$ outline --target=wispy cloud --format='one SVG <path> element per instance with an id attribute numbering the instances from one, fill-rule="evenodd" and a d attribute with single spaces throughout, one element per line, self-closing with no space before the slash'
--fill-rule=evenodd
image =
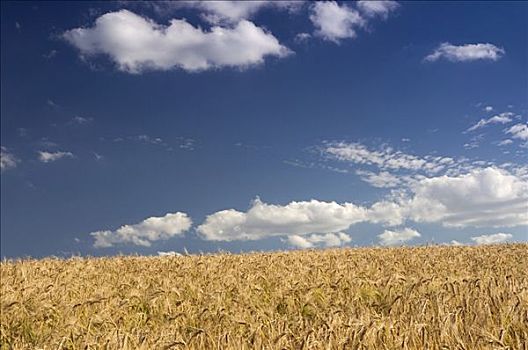
<path id="1" fill-rule="evenodd" d="M 498 146 L 504 146 L 512 144 L 514 142 L 510 139 L 507 139 L 503 140 L 497 143 Z"/>
<path id="2" fill-rule="evenodd" d="M 142 144 L 149 145 L 164 147 L 168 151 L 173 151 L 177 148 L 181 150 L 187 151 L 191 151 L 195 150 L 197 142 L 194 138 L 183 137 L 179 136 L 171 138 L 171 143 L 168 142 L 160 137 L 152 136 L 145 134 L 141 134 L 139 135 L 135 135 L 123 137 L 117 137 L 112 140 L 117 143 L 122 142 L 129 141 Z"/>
<path id="3" fill-rule="evenodd" d="M 477 134 L 479 135 L 475 135 L 470 138 L 469 141 L 464 144 L 463 147 L 468 150 L 474 149 L 479 147 L 481 143 L 484 139 L 485 134 Z"/>
<path id="4" fill-rule="evenodd" d="M 53 152 L 43 151 L 38 151 L 39 157 L 38 157 L 41 162 L 47 163 L 56 161 L 63 158 L 74 158 L 74 154 L 70 152 L 60 151 Z"/>
<path id="5" fill-rule="evenodd" d="M 486 60 L 497 61 L 505 54 L 505 50 L 489 43 L 468 44 L 462 45 L 453 45 L 447 42 L 439 45 L 432 53 L 425 57 L 424 61 L 434 62 L 442 59 L 442 58 L 452 62 L 467 62 L 479 60 Z"/>
<path id="6" fill-rule="evenodd" d="M 466 130 L 469 131 L 474 131 L 487 125 L 492 124 L 506 124 L 512 122 L 512 117 L 515 115 L 511 112 L 503 112 L 492 117 L 485 119 L 486 118 L 481 119 L 475 124 Z"/>
<path id="7" fill-rule="evenodd" d="M 385 19 L 389 16 L 390 13 L 396 10 L 400 5 L 396 1 L 386 0 L 373 1 L 371 0 L 361 0 L 357 2 L 357 6 L 364 15 L 368 17 L 374 17 L 378 16 Z"/>
<path id="8" fill-rule="evenodd" d="M 386 171 L 381 171 L 383 172 L 376 173 L 369 171 L 361 170 L 357 170 L 355 174 L 359 175 L 362 180 L 368 183 L 374 187 L 381 188 L 392 188 L 402 184 L 402 180 L 401 178 Z"/>
<path id="9" fill-rule="evenodd" d="M 85 125 L 93 122 L 94 119 L 90 117 L 75 116 L 71 119 L 70 123 L 75 124 L 81 125 Z"/>
<path id="10" fill-rule="evenodd" d="M 214 24 L 233 24 L 245 19 L 250 19 L 256 15 L 260 11 L 267 9 L 278 11 L 286 11 L 290 13 L 294 13 L 300 10 L 304 5 L 304 1 L 276 1 L 264 0 L 242 1 L 227 1 L 155 1 L 136 3 L 133 2 L 133 5 L 147 6 L 153 8 L 158 14 L 169 15 L 173 15 L 183 8 L 194 9 L 200 12 L 200 17 L 207 22 Z"/>
<path id="11" fill-rule="evenodd" d="M 372 165 L 384 170 L 419 170 L 424 172 L 433 174 L 438 172 L 455 163 L 454 159 L 449 157 L 429 156 L 421 157 L 395 150 L 391 147 L 386 146 L 378 149 L 371 149 L 361 143 L 355 142 L 348 143 L 346 142 L 324 142 L 319 149 L 326 158 L 355 164 Z"/>

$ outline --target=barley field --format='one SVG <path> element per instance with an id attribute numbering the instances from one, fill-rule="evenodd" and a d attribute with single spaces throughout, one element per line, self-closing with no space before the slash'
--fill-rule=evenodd
<path id="1" fill-rule="evenodd" d="M 227 254 L 173 257 L 130 257 L 57 259 L 2 261 L 1 266 L 1 349 L 528 349 L 528 244 L 505 245 L 462 247 L 439 246 L 396 248 L 368 248 L 257 253 L 238 255 Z"/>

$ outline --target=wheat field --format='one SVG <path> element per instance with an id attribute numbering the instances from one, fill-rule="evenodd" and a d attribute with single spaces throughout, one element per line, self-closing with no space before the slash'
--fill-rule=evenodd
<path id="1" fill-rule="evenodd" d="M 1 266 L 1 349 L 528 349 L 528 244 L 511 244 L 490 246 L 452 247 L 363 248 L 243 254 L 239 255 L 224 254 L 174 257 L 131 257 L 85 258 L 2 261 Z"/>

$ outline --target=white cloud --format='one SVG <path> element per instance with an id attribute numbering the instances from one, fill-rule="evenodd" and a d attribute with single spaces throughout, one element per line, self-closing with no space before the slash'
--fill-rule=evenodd
<path id="1" fill-rule="evenodd" d="M 399 245 L 421 236 L 419 232 L 413 229 L 407 228 L 396 230 L 385 230 L 382 234 L 378 235 L 381 244 L 388 246 Z"/>
<path id="2" fill-rule="evenodd" d="M 146 143 L 155 144 L 162 144 L 164 140 L 158 137 L 152 137 L 148 135 L 143 134 L 139 135 L 130 137 L 130 139 Z"/>
<path id="3" fill-rule="evenodd" d="M 325 142 L 322 148 L 320 149 L 325 156 L 331 159 L 358 164 L 369 165 L 373 165 L 383 169 L 402 170 L 419 170 L 424 172 L 433 174 L 438 172 L 455 163 L 452 158 L 446 157 L 434 157 L 432 156 L 420 157 L 394 150 L 390 147 L 386 147 L 376 150 L 372 150 L 360 143 L 332 142 Z"/>
<path id="4" fill-rule="evenodd" d="M 473 131 L 477 129 L 481 128 L 489 124 L 503 124 L 510 123 L 514 114 L 510 112 L 504 112 L 487 119 L 481 119 L 475 124 L 466 130 L 469 131 Z"/>
<path id="5" fill-rule="evenodd" d="M 412 198 L 403 200 L 399 202 L 407 218 L 416 222 L 438 222 L 445 226 L 458 227 L 506 227 L 528 225 L 528 181 L 510 173 L 505 170 L 492 167 L 481 169 L 476 169 L 466 174 L 457 176 L 442 176 L 424 179 L 415 183 L 411 186 Z"/>
<path id="6" fill-rule="evenodd" d="M 62 158 L 74 158 L 74 155 L 70 152 L 59 151 L 53 152 L 44 151 L 40 151 L 38 152 L 40 161 L 45 163 L 52 162 L 58 160 Z"/>
<path id="7" fill-rule="evenodd" d="M 132 244 L 142 246 L 150 246 L 152 241 L 165 240 L 180 235 L 189 230 L 192 224 L 192 220 L 185 213 L 179 212 L 174 213 L 169 213 L 161 217 L 151 217 L 144 220 L 140 223 L 132 225 L 125 225 L 114 231 L 109 230 L 93 232 L 89 234 L 95 238 L 94 247 L 98 248 L 107 247 L 111 247 L 116 244 Z"/>
<path id="8" fill-rule="evenodd" d="M 303 33 L 305 32 L 296 34 L 295 38 L 294 39 L 297 43 L 301 43 L 306 41 L 312 37 L 312 35 L 308 33 Z"/>
<path id="9" fill-rule="evenodd" d="M 82 125 L 91 123 L 93 120 L 93 118 L 82 117 L 80 116 L 76 116 L 72 118 L 71 122 L 77 124 Z"/>
<path id="10" fill-rule="evenodd" d="M 440 165 L 445 165 L 441 175 L 435 174 L 427 176 L 415 173 L 408 175 L 396 174 L 382 171 L 378 174 L 368 171 L 357 171 L 359 175 L 375 186 L 382 187 L 397 186 L 386 197 L 367 207 L 348 202 L 342 204 L 315 200 L 278 205 L 267 204 L 257 199 L 246 212 L 231 209 L 220 211 L 208 216 L 205 221 L 197 230 L 201 237 L 208 240 L 255 240 L 275 236 L 287 236 L 292 245 L 303 247 L 315 247 L 318 235 L 343 231 L 358 223 L 371 223 L 391 227 L 403 225 L 408 222 L 423 223 L 434 223 L 449 227 L 511 227 L 528 225 L 528 170 L 511 163 L 505 163 L 499 168 L 486 161 L 453 160 L 447 157 L 414 157 L 387 149 L 372 152 L 361 145 L 342 144 L 335 153 L 349 162 L 374 164 L 381 168 L 389 167 L 411 169 L 432 169 Z M 417 162 L 421 167 L 415 167 L 413 162 Z M 314 239 L 309 238 L 315 233 Z"/>
<path id="11" fill-rule="evenodd" d="M 312 248 L 317 246 L 332 247 L 336 247 L 341 246 L 352 241 L 351 237 L 347 234 L 342 232 L 337 232 L 339 233 L 314 234 L 307 236 L 294 235 L 288 236 L 288 243 L 292 246 L 305 249 L 308 248 Z"/>
<path id="12" fill-rule="evenodd" d="M 389 13 L 397 9 L 400 5 L 396 1 L 384 0 L 375 1 L 371 0 L 362 0 L 357 2 L 357 5 L 361 12 L 365 14 L 365 16 L 370 17 L 379 16 L 385 19 L 388 17 Z"/>
<path id="13" fill-rule="evenodd" d="M 174 251 L 158 251 L 157 254 L 159 256 L 164 257 L 181 256 L 183 255 L 179 253 Z"/>
<path id="14" fill-rule="evenodd" d="M 47 102 L 47 105 L 53 108 L 59 108 L 60 106 L 52 100 L 51 99 L 47 99 L 46 104 Z"/>
<path id="15" fill-rule="evenodd" d="M 484 109 L 485 112 L 491 112 L 493 111 L 493 107 L 491 106 L 486 106 Z"/>
<path id="16" fill-rule="evenodd" d="M 282 10 L 290 12 L 296 12 L 304 5 L 303 1 L 284 1 L 254 0 L 252 1 L 178 1 L 146 2 L 145 4 L 153 8 L 159 13 L 170 14 L 182 8 L 186 8 L 195 9 L 201 11 L 201 17 L 208 22 L 213 24 L 226 23 L 236 23 L 244 19 L 249 19 L 256 15 L 256 13 L 264 9 Z"/>
<path id="17" fill-rule="evenodd" d="M 306 238 L 298 235 L 290 235 L 292 236 L 288 236 L 288 243 L 293 246 L 296 247 L 304 249 L 313 248 L 314 246 L 315 245 Z"/>
<path id="18" fill-rule="evenodd" d="M 303 248 L 310 248 L 320 246 L 336 246 L 347 243 L 347 238 L 338 233 L 357 223 L 366 222 L 391 227 L 403 225 L 407 222 L 424 223 L 436 223 L 448 227 L 511 227 L 528 225 L 528 178 L 526 172 L 520 171 L 517 175 L 495 167 L 474 169 L 462 175 L 450 176 L 422 177 L 409 182 L 402 188 L 393 192 L 387 197 L 368 208 L 349 203 L 326 202 L 315 200 L 278 205 L 266 204 L 257 198 L 246 212 L 238 211 L 234 209 L 224 210 L 211 214 L 196 230 L 203 239 L 221 241 L 248 240 L 257 240 L 270 237 L 286 237 L 289 244 Z M 387 230 L 379 236 L 382 243 L 388 245 L 402 243 L 419 235 L 416 231 L 408 229 L 401 230 Z"/>
<path id="19" fill-rule="evenodd" d="M 528 140 L 528 124 L 524 124 L 520 123 L 514 125 L 510 128 L 506 130 L 506 133 L 511 134 L 512 138 L 519 139 L 524 141 Z"/>
<path id="20" fill-rule="evenodd" d="M 48 60 L 53 58 L 54 57 L 58 54 L 58 51 L 53 49 L 51 50 L 47 53 L 42 55 L 45 59 L 49 59 Z"/>
<path id="21" fill-rule="evenodd" d="M 365 26 L 366 22 L 357 11 L 344 4 L 340 5 L 333 1 L 327 1 L 323 2 L 316 2 L 312 5 L 310 19 L 316 28 L 315 35 L 319 36 L 326 40 L 332 41 L 336 43 L 343 39 L 352 38 L 356 38 L 356 29 Z"/>
<path id="22" fill-rule="evenodd" d="M 505 146 L 513 143 L 514 142 L 510 139 L 506 139 L 501 141 L 498 143 L 498 146 Z"/>
<path id="23" fill-rule="evenodd" d="M 470 140 L 471 141 L 464 144 L 463 145 L 464 148 L 468 150 L 474 149 L 479 147 L 480 145 L 479 141 L 483 138 L 480 138 L 481 139 L 476 138 L 473 138 Z"/>
<path id="24" fill-rule="evenodd" d="M 102 160 L 104 157 L 103 155 L 99 154 L 96 152 L 92 152 L 94 156 L 94 158 L 98 161 Z"/>
<path id="25" fill-rule="evenodd" d="M 258 240 L 266 237 L 277 236 L 305 235 L 315 233 L 333 233 L 345 230 L 353 224 L 366 220 L 366 209 L 350 203 L 339 204 L 335 202 L 326 202 L 315 200 L 299 202 L 292 202 L 283 206 L 263 203 L 258 197 L 247 212 L 242 212 L 232 209 L 220 211 L 208 216 L 203 224 L 197 228 L 198 233 L 206 240 L 230 241 L 235 240 Z"/>
<path id="26" fill-rule="evenodd" d="M 6 147 L 2 146 L 1 145 L 0 152 L 0 171 L 4 171 L 17 166 L 18 160 L 13 154 L 8 151 Z"/>
<path id="27" fill-rule="evenodd" d="M 495 234 L 481 235 L 479 236 L 471 237 L 471 240 L 478 244 L 494 244 L 503 243 L 511 239 L 513 235 L 506 233 L 497 233 Z"/>
<path id="28" fill-rule="evenodd" d="M 127 10 L 121 10 L 101 15 L 92 28 L 75 28 L 64 33 L 63 37 L 70 43 L 79 49 L 83 56 L 108 55 L 116 64 L 118 69 L 130 73 L 139 73 L 146 70 L 167 70 L 179 68 L 189 71 L 202 71 L 210 69 L 229 67 L 245 68 L 263 63 L 266 56 L 285 57 L 292 51 L 282 45 L 273 35 L 249 21 L 242 20 L 232 27 L 213 26 L 209 32 L 194 26 L 182 19 L 172 19 L 168 26 L 158 24 L 148 18 L 144 18 Z"/>
<path id="29" fill-rule="evenodd" d="M 445 226 L 458 227 L 507 227 L 528 225 L 528 178 L 516 165 L 508 164 L 498 167 L 492 162 L 480 161 L 471 161 L 466 158 L 455 159 L 447 157 L 433 156 L 420 157 L 396 151 L 389 147 L 372 150 L 359 143 L 341 143 L 326 143 L 320 149 L 326 160 L 333 159 L 357 165 L 378 167 L 381 171 L 377 173 L 361 169 L 355 171 L 363 180 L 375 187 L 396 188 L 384 199 L 373 204 L 368 211 L 368 221 L 390 226 L 402 225 L 406 221 L 440 223 Z"/>
<path id="30" fill-rule="evenodd" d="M 478 60 L 489 60 L 496 61 L 502 57 L 505 53 L 504 49 L 497 47 L 493 44 L 487 43 L 469 44 L 456 46 L 449 43 L 442 43 L 430 54 L 424 58 L 427 61 L 433 62 L 443 58 L 452 62 L 466 62 Z"/>
<path id="31" fill-rule="evenodd" d="M 474 168 L 463 174 L 408 178 L 402 177 L 401 187 L 391 192 L 387 198 L 373 204 L 368 210 L 366 221 L 391 226 L 401 225 L 407 221 L 434 223 L 438 223 L 448 227 L 508 227 L 528 225 L 528 178 L 525 167 L 511 167 L 511 172 L 504 169 L 509 166 L 505 163 L 503 169 L 492 166 L 488 166 L 484 168 Z M 486 166 L 488 162 L 479 162 L 480 166 Z"/>
<path id="32" fill-rule="evenodd" d="M 374 203 L 368 211 L 368 220 L 373 223 L 380 223 L 386 226 L 397 226 L 403 224 L 407 218 L 408 214 L 408 211 L 406 207 L 397 203 L 393 201 L 387 200 L 384 200 Z"/>
<path id="33" fill-rule="evenodd" d="M 376 173 L 368 171 L 358 170 L 355 174 L 359 175 L 362 180 L 368 183 L 374 187 L 381 188 L 392 188 L 397 186 L 401 184 L 403 179 L 390 173 L 385 171 L 376 174 Z"/>

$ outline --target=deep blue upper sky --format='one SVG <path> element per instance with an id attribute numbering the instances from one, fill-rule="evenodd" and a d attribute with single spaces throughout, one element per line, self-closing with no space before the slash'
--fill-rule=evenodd
<path id="1" fill-rule="evenodd" d="M 255 45 L 255 37 L 229 42 L 220 53 L 205 46 L 198 48 L 211 55 L 210 67 L 195 71 L 176 64 L 170 67 L 156 66 L 150 61 L 136 71 L 119 66 L 117 59 L 124 56 L 120 43 L 104 46 L 117 20 L 112 17 L 107 28 L 96 28 L 96 20 L 107 14 L 124 14 L 124 19 L 149 18 L 161 32 L 171 19 L 183 19 L 207 34 L 213 25 L 202 16 L 213 13 L 204 6 L 167 6 L 160 8 L 140 3 L 64 2 L 1 2 L 1 136 L 2 154 L 1 197 L 1 255 L 6 257 L 80 254 L 87 255 L 126 253 L 154 254 L 159 251 L 196 251 L 273 249 L 343 245 L 447 243 L 453 241 L 470 244 L 498 240 L 528 241 L 527 157 L 528 77 L 528 4 L 524 2 L 399 2 L 384 15 L 370 15 L 355 2 L 330 4 L 347 15 L 355 13 L 365 21 L 360 25 L 350 20 L 341 24 L 356 31 L 355 37 L 318 31 L 317 4 L 299 4 L 287 9 L 267 5 L 242 18 L 215 23 L 230 32 L 242 21 L 250 22 L 290 52 L 264 55 L 260 64 L 222 66 L 213 58 L 238 50 L 228 45 Z M 193 226 L 159 239 L 159 226 L 136 226 L 132 235 L 148 237 L 149 247 L 110 232 L 110 247 L 94 247 L 94 231 L 115 231 L 121 226 L 176 212 L 186 213 Z M 424 164 L 407 165 L 413 156 L 431 162 L 435 156 L 453 159 L 452 170 L 425 171 Z M 387 223 L 395 214 L 373 214 L 373 204 L 395 202 L 404 214 L 403 222 Z M 231 212 L 219 213 L 220 224 L 210 221 L 208 231 L 198 229 L 208 216 L 226 209 L 236 209 L 242 217 L 251 208 L 256 212 L 230 224 Z M 136 48 L 134 35 L 123 46 L 150 55 L 165 50 L 167 41 Z M 100 51 L 82 51 L 85 37 L 69 38 L 64 34 L 79 27 Z M 497 50 L 472 59 L 477 44 L 489 44 Z M 366 182 L 369 174 L 392 178 L 394 184 Z M 441 217 L 417 212 L 430 205 L 445 213 Z M 345 203 L 352 203 L 365 212 L 351 213 Z M 183 49 L 175 47 L 167 57 L 179 57 Z M 424 59 L 436 51 L 442 55 L 437 60 Z M 391 159 L 402 160 L 406 165 L 392 167 Z M 339 240 L 337 232 L 345 232 L 349 238 Z M 483 118 L 482 126 L 467 130 Z M 174 41 L 185 35 L 175 31 Z M 442 52 L 441 43 L 452 45 Z M 192 46 L 184 54 L 196 54 Z M 461 224 L 460 216 L 472 217 Z M 288 206 L 294 200 L 301 208 Z M 334 200 L 337 207 L 325 207 Z"/>

